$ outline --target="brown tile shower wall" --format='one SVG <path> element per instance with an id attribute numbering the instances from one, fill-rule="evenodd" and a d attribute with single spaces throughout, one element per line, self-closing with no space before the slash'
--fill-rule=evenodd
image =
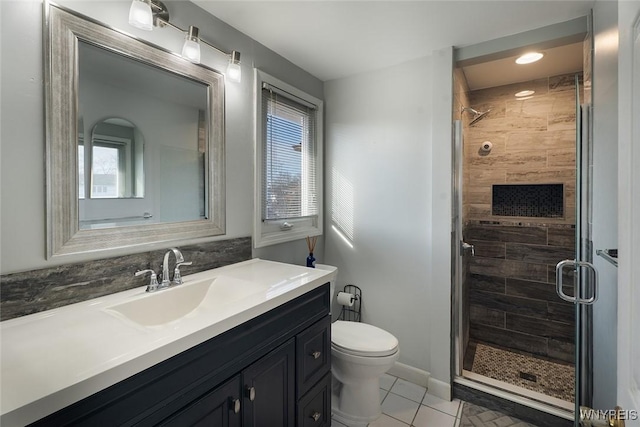
<path id="1" fill-rule="evenodd" d="M 566 225 L 511 225 L 468 223 L 465 229 L 465 240 L 475 246 L 475 256 L 470 258 L 470 277 L 468 284 L 470 311 L 470 333 L 471 339 L 554 359 L 570 362 L 574 359 L 574 305 L 563 301 L 555 293 L 555 265 L 563 259 L 574 258 L 574 228 Z M 572 284 L 573 276 L 567 272 L 563 283 Z M 572 295 L 572 286 L 565 286 L 565 293 Z"/>
<path id="2" fill-rule="evenodd" d="M 482 111 L 491 110 L 485 117 L 466 129 L 464 137 L 464 178 L 463 205 L 466 220 L 498 220 L 505 217 L 495 217 L 491 215 L 492 184 L 533 184 L 564 183 L 564 218 L 552 219 L 538 219 L 539 223 L 575 224 L 575 94 L 574 73 L 514 84 L 469 92 L 469 101 L 474 109 Z M 519 101 L 513 94 L 524 90 L 534 90 L 535 94 Z M 484 141 L 491 141 L 494 147 L 489 154 L 479 150 Z M 530 222 L 537 222 L 532 219 L 526 219 Z"/>
<path id="3" fill-rule="evenodd" d="M 464 140 L 464 182 L 463 199 L 465 226 L 464 240 L 475 245 L 475 256 L 470 259 L 468 290 L 470 310 L 470 337 L 475 340 L 554 359 L 572 362 L 574 358 L 574 305 L 562 301 L 555 293 L 555 266 L 561 259 L 574 259 L 575 211 L 575 93 L 574 73 L 526 82 L 470 92 L 469 99 L 473 108 L 481 111 L 492 110 L 485 118 L 466 128 Z M 558 184 L 564 184 L 564 216 L 560 218 L 502 217 L 491 215 L 492 184 Z M 521 90 L 535 90 L 534 96 L 519 100 L 514 95 Z M 479 148 L 484 141 L 492 141 L 493 147 L 490 153 L 482 153 Z M 572 283 L 573 278 L 568 274 L 564 283 Z M 564 292 L 571 294 L 568 286 Z"/>

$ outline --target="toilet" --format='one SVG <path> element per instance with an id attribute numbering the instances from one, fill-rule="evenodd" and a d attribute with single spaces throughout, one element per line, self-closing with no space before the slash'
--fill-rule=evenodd
<path id="1" fill-rule="evenodd" d="M 375 326 L 364 323 L 337 320 L 332 324 L 331 335 L 332 374 L 333 378 L 332 391 L 332 415 L 338 421 L 351 427 L 357 427 L 364 426 L 380 417 L 381 413 L 379 389 L 379 378 L 390 369 L 399 356 L 398 339 L 388 332 Z M 330 280 L 332 299 L 335 295 L 335 281 L 337 274 L 337 268 L 332 266 L 316 264 L 316 268 L 334 272 Z"/>

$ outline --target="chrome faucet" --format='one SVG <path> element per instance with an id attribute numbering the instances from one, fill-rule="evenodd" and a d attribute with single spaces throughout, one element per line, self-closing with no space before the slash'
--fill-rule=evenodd
<path id="1" fill-rule="evenodd" d="M 162 274 L 160 275 L 161 283 L 158 283 L 158 278 L 154 270 L 148 269 L 135 272 L 135 276 L 139 276 L 147 273 L 151 273 L 150 282 L 146 290 L 148 292 L 152 292 L 170 287 L 172 284 L 179 285 L 183 283 L 180 271 L 180 267 L 184 265 L 192 265 L 192 262 L 185 262 L 182 253 L 176 248 L 171 248 L 164 254 L 162 269 Z M 172 252 L 174 253 L 176 260 L 176 265 L 175 265 L 173 281 L 170 280 L 169 271 L 169 257 Z"/>
<path id="2" fill-rule="evenodd" d="M 169 277 L 169 258 L 172 251 L 175 256 L 176 262 L 176 266 L 174 272 L 174 278 L 173 283 L 177 285 L 182 284 L 182 279 L 180 274 L 179 267 L 183 265 L 191 265 L 193 262 L 185 262 L 182 253 L 176 248 L 170 248 L 165 254 L 163 260 L 161 282 L 158 289 L 163 289 L 169 287 L 172 283 Z"/>

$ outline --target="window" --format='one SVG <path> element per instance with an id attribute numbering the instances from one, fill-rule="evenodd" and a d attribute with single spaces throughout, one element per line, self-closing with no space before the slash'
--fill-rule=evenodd
<path id="1" fill-rule="evenodd" d="M 322 124 L 323 102 L 303 92 L 260 71 L 256 71 L 256 119 L 256 197 L 254 245 L 260 247 L 322 234 Z"/>
<path id="2" fill-rule="evenodd" d="M 122 165 L 124 156 L 122 155 L 123 147 L 104 143 L 99 145 L 94 143 L 92 154 L 92 187 L 91 198 L 118 198 L 122 184 L 119 178 L 122 174 Z"/>

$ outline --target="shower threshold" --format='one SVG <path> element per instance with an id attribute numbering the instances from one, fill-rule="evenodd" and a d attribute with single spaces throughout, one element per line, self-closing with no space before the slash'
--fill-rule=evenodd
<path id="1" fill-rule="evenodd" d="M 455 376 L 453 380 L 453 396 L 468 402 L 495 410 L 538 426 L 574 426 L 574 409 L 573 404 L 516 386 L 474 373 L 463 369 L 462 376 Z"/>
<path id="2" fill-rule="evenodd" d="M 560 410 L 572 412 L 574 409 L 574 403 L 551 396 L 512 384 L 497 380 L 493 378 L 478 374 L 471 371 L 463 370 L 462 378 L 468 379 L 475 383 L 480 383 L 495 389 L 504 391 L 516 397 L 518 396 L 526 399 L 530 401 L 534 401 Z"/>

